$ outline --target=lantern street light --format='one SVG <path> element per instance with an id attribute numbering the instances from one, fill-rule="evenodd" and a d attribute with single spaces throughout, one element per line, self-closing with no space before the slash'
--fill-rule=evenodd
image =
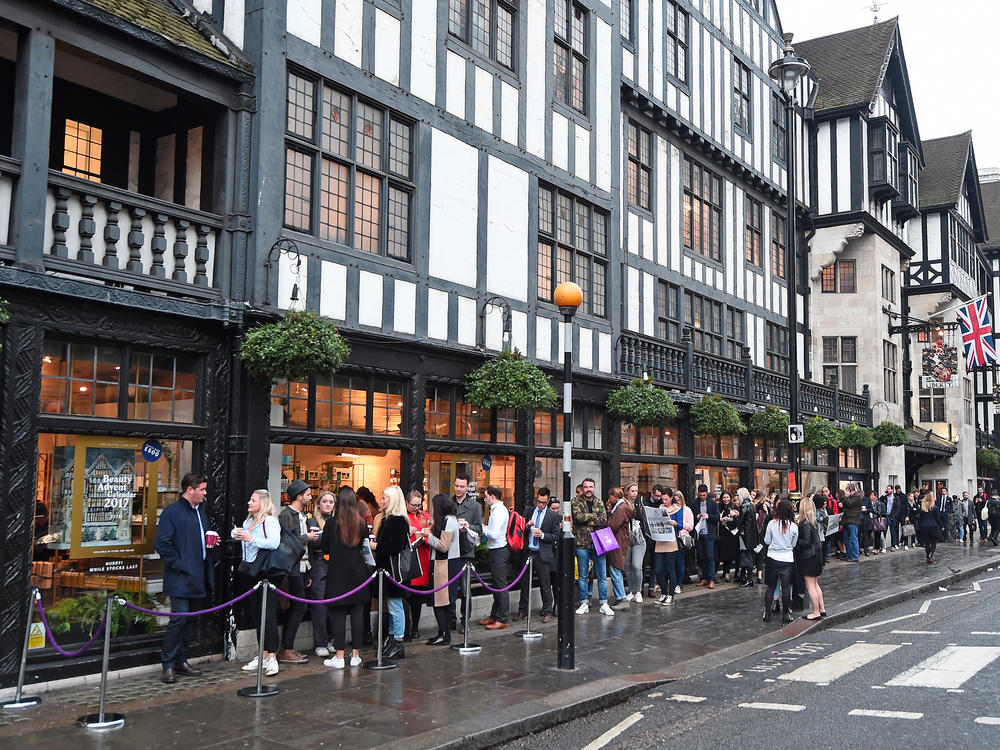
<path id="1" fill-rule="evenodd" d="M 575 665 L 575 623 L 574 578 L 575 540 L 572 530 L 572 432 L 573 410 L 572 387 L 573 337 L 572 319 L 583 300 L 583 292 L 577 284 L 567 281 L 558 285 L 553 294 L 553 300 L 563 315 L 564 363 L 563 406 L 563 459 L 562 532 L 559 542 L 558 576 L 560 583 L 558 609 L 558 634 L 557 667 L 561 669 L 573 669 Z"/>

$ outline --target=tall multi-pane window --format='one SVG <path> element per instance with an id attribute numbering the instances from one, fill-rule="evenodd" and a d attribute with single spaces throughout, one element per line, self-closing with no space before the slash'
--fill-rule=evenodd
<path id="1" fill-rule="evenodd" d="M 735 62 L 733 72 L 734 98 L 734 125 L 748 135 L 751 131 L 752 74 L 747 66 L 739 62 Z"/>
<path id="2" fill-rule="evenodd" d="M 888 341 L 883 341 L 884 391 L 884 398 L 887 402 L 894 403 L 898 403 L 898 351 L 896 345 Z"/>
<path id="3" fill-rule="evenodd" d="M 602 317 L 606 317 L 607 271 L 607 214 L 567 193 L 540 184 L 538 194 L 538 299 L 551 301 L 552 290 L 562 281 L 574 281 L 584 292 L 584 311 Z"/>
<path id="4" fill-rule="evenodd" d="M 886 120 L 871 123 L 869 129 L 869 178 L 872 183 L 879 184 L 887 184 L 895 188 L 898 184 L 898 135 L 893 125 Z"/>
<path id="5" fill-rule="evenodd" d="M 857 289 L 856 280 L 856 266 L 854 260 L 842 260 L 823 268 L 821 279 L 821 291 L 825 293 L 855 293 Z"/>
<path id="6" fill-rule="evenodd" d="M 580 112 L 586 112 L 586 88 L 588 59 L 587 54 L 587 39 L 588 11 L 570 0 L 555 0 L 554 45 L 554 94 L 556 100 Z"/>
<path id="7" fill-rule="evenodd" d="M 288 77 L 284 226 L 363 251 L 403 260 L 410 259 L 410 218 L 413 187 L 413 126 L 390 111 L 362 100 L 323 81 L 315 81 L 290 71 Z"/>
<path id="8" fill-rule="evenodd" d="M 790 354 L 788 329 L 781 325 L 771 322 L 767 322 L 765 332 L 765 366 L 769 371 L 787 375 L 790 371 Z"/>
<path id="9" fill-rule="evenodd" d="M 67 118 L 65 122 L 63 145 L 63 173 L 95 182 L 101 182 L 102 148 L 103 134 L 102 129 Z"/>
<path id="10" fill-rule="evenodd" d="M 974 271 L 974 245 L 971 233 L 964 222 L 951 213 L 948 218 L 950 258 L 971 276 L 975 276 Z"/>
<path id="11" fill-rule="evenodd" d="M 919 421 L 924 423 L 929 422 L 945 422 L 945 408 L 946 404 L 945 389 L 941 388 L 929 389 L 920 388 L 919 391 Z"/>
<path id="12" fill-rule="evenodd" d="M 772 92 L 771 99 L 772 141 L 772 159 L 783 164 L 786 159 L 786 141 L 787 137 L 784 102 L 780 96 Z"/>
<path id="13" fill-rule="evenodd" d="M 895 272 L 889 267 L 882 265 L 882 298 L 893 304 L 896 300 L 896 289 Z"/>
<path id="14" fill-rule="evenodd" d="M 786 218 L 772 211 L 771 216 L 771 265 L 772 275 L 779 278 L 786 278 L 785 238 L 786 230 Z"/>
<path id="15" fill-rule="evenodd" d="M 620 36 L 628 42 L 634 41 L 632 28 L 633 0 L 620 0 L 619 4 L 620 24 Z"/>
<path id="16" fill-rule="evenodd" d="M 691 328 L 695 348 L 712 354 L 721 355 L 723 351 L 723 324 L 722 317 L 723 307 L 721 303 L 691 292 L 685 292 L 685 325 Z"/>
<path id="17" fill-rule="evenodd" d="M 687 82 L 688 58 L 688 14 L 678 7 L 677 3 L 668 0 L 664 9 L 666 29 L 666 71 L 668 75 L 683 83 Z"/>
<path id="18" fill-rule="evenodd" d="M 680 338 L 680 290 L 678 286 L 661 280 L 658 284 L 657 307 L 657 336 L 660 340 L 677 342 Z"/>
<path id="19" fill-rule="evenodd" d="M 746 340 L 745 329 L 745 311 L 732 307 L 726 307 L 726 331 L 725 354 L 729 359 L 738 360 L 743 359 L 743 352 Z"/>
<path id="20" fill-rule="evenodd" d="M 685 162 L 683 240 L 684 247 L 694 253 L 721 263 L 722 214 L 722 182 L 720 178 L 696 162 L 686 158 Z"/>
<path id="21" fill-rule="evenodd" d="M 627 178 L 629 203 L 648 210 L 651 206 L 650 188 L 652 181 L 652 136 L 651 132 L 630 119 L 627 122 L 627 157 L 628 161 Z"/>
<path id="22" fill-rule="evenodd" d="M 856 393 L 857 387 L 857 337 L 823 337 L 823 368 L 824 384 L 829 385 L 836 385 L 843 390 Z"/>
<path id="23" fill-rule="evenodd" d="M 745 254 L 747 263 L 762 268 L 763 207 L 761 202 L 747 195 L 745 201 Z"/>
<path id="24" fill-rule="evenodd" d="M 449 33 L 467 44 L 483 56 L 494 60 L 506 68 L 514 70 L 517 57 L 515 37 L 517 4 L 515 0 L 449 0 Z"/>
<path id="25" fill-rule="evenodd" d="M 963 378 L 962 384 L 963 392 L 963 401 L 964 417 L 966 425 L 975 425 L 974 413 L 973 384 L 971 378 Z"/>

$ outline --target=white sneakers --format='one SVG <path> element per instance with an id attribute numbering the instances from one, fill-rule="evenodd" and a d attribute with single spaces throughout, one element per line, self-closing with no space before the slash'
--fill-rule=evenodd
<path id="1" fill-rule="evenodd" d="M 257 670 L 258 666 L 258 657 L 254 657 L 251 661 L 241 667 L 242 671 L 248 672 L 252 672 Z"/>
<path id="2" fill-rule="evenodd" d="M 576 610 L 576 614 L 585 614 L 589 613 L 589 602 L 584 601 Z"/>
<path id="3" fill-rule="evenodd" d="M 661 595 L 656 601 L 656 603 L 661 605 L 665 603 L 665 601 L 670 597 L 666 595 Z"/>
<path id="4" fill-rule="evenodd" d="M 676 585 L 674 590 L 674 594 L 678 594 L 682 593 L 682 589 L 680 585 Z"/>
<path id="5" fill-rule="evenodd" d="M 329 657 L 331 654 L 329 648 L 322 646 L 315 648 L 315 655 L 322 657 Z"/>
<path id="6" fill-rule="evenodd" d="M 634 597 L 634 601 L 637 603 L 642 603 L 643 599 L 643 598 L 640 592 L 637 592 Z"/>
<path id="7" fill-rule="evenodd" d="M 615 614 L 614 610 L 609 606 L 608 602 L 602 602 L 599 610 L 601 614 L 608 616 L 614 616 Z"/>
<path id="8" fill-rule="evenodd" d="M 264 672 L 266 676 L 272 676 L 278 674 L 279 670 L 278 662 L 276 657 L 272 657 L 265 660 L 264 665 Z"/>
<path id="9" fill-rule="evenodd" d="M 626 601 L 630 602 L 634 601 L 635 597 L 636 596 L 632 593 L 628 593 L 626 597 L 625 598 Z"/>
<path id="10" fill-rule="evenodd" d="M 668 606 L 674 604 L 674 597 L 672 596 L 666 596 L 661 603 L 664 606 Z"/>
<path id="11" fill-rule="evenodd" d="M 352 656 L 350 660 L 350 665 L 353 667 L 361 665 L 362 661 L 359 655 L 357 656 Z"/>
<path id="12" fill-rule="evenodd" d="M 324 666 L 340 669 L 345 668 L 345 659 L 334 655 L 334 656 L 323 661 Z M 350 666 L 354 667 L 361 665 L 362 661 L 359 655 L 350 657 Z"/>

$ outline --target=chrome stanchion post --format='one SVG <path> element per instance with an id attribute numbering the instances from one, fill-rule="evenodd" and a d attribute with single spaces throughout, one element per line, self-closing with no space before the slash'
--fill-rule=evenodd
<path id="1" fill-rule="evenodd" d="M 125 718 L 123 714 L 105 712 L 107 682 L 108 678 L 112 624 L 111 622 L 114 597 L 108 594 L 104 628 L 104 644 L 99 703 L 99 709 L 97 714 L 90 714 L 77 718 L 76 723 L 83 728 L 94 730 L 108 730 L 121 728 L 125 722 Z"/>
<path id="2" fill-rule="evenodd" d="M 26 673 L 26 667 L 27 653 L 29 648 L 33 611 L 36 600 L 41 598 L 38 588 L 33 587 L 29 593 L 29 599 L 27 611 L 27 619 L 16 690 L 13 700 L 2 705 L 2 709 L 18 709 L 30 707 L 42 702 L 41 696 L 22 696 L 23 685 Z"/>
<path id="3" fill-rule="evenodd" d="M 383 646 L 384 630 L 383 626 L 384 614 L 384 579 L 387 572 L 383 569 L 379 569 L 378 596 L 378 600 L 377 657 L 375 661 L 369 661 L 363 662 L 361 666 L 366 669 L 373 670 L 387 670 L 396 668 L 398 665 L 393 661 L 383 661 Z"/>
<path id="4" fill-rule="evenodd" d="M 532 631 L 530 627 L 531 611 L 531 592 L 533 568 L 533 559 L 529 551 L 527 564 L 528 568 L 526 573 L 527 577 L 528 595 L 525 630 L 518 631 L 514 634 L 525 640 L 533 640 L 540 639 L 544 633 L 537 631 Z"/>
<path id="5" fill-rule="evenodd" d="M 452 644 L 451 648 L 456 650 L 462 655 L 473 655 L 481 652 L 481 646 L 474 643 L 470 644 L 468 638 L 469 631 L 471 627 L 471 585 L 472 563 L 465 563 L 465 610 L 464 614 L 465 622 L 465 630 L 463 644 Z"/>
<path id="6" fill-rule="evenodd" d="M 271 582 L 264 580 L 260 582 L 261 588 L 261 610 L 259 628 L 257 677 L 255 686 L 250 686 L 238 689 L 237 694 L 243 697 L 259 698 L 272 696 L 279 693 L 279 688 L 275 685 L 263 685 L 264 659 L 264 647 L 268 592 Z"/>

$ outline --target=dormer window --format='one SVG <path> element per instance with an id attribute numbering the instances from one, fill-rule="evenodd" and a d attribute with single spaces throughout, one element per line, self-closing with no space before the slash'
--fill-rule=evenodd
<path id="1" fill-rule="evenodd" d="M 891 122 L 884 118 L 878 118 L 869 122 L 869 190 L 872 199 L 882 202 L 899 194 L 898 181 L 899 167 L 898 134 Z"/>
<path id="2" fill-rule="evenodd" d="M 919 158 L 915 146 L 907 142 L 901 142 L 899 149 L 899 197 L 893 201 L 893 216 L 898 221 L 905 221 L 918 215 L 919 211 Z"/>

